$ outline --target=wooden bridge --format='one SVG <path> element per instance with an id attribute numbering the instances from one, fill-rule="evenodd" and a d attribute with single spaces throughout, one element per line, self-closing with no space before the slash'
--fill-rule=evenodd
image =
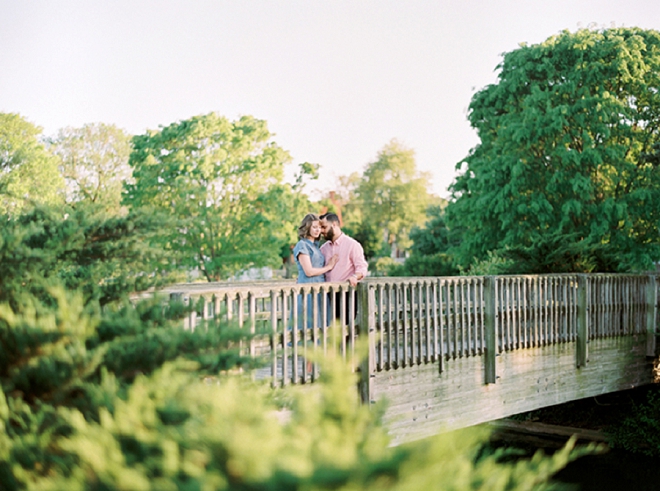
<path id="1" fill-rule="evenodd" d="M 261 375 L 270 377 L 273 386 L 312 383 L 318 379 L 318 367 L 306 363 L 306 358 L 313 350 L 326 350 L 332 343 L 331 325 L 345 326 L 340 343 L 342 353 L 359 368 L 361 400 L 370 404 L 384 397 L 389 404 L 384 419 L 395 445 L 441 432 L 497 419 L 530 410 L 652 383 L 658 309 L 657 277 L 653 275 L 567 274 L 559 275 L 465 277 L 367 278 L 354 289 L 346 283 L 299 285 L 288 281 L 251 283 L 205 283 L 177 285 L 165 289 L 173 297 L 195 306 L 184 326 L 193 330 L 200 320 L 219 319 L 237 322 L 251 331 L 268 333 L 250 344 L 251 354 L 268 356 L 269 366 Z M 353 350 L 357 339 L 368 340 L 368 359 L 359 363 Z"/>

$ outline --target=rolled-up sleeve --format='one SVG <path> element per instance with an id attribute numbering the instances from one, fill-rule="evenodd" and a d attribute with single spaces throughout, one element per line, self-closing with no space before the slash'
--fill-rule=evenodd
<path id="1" fill-rule="evenodd" d="M 365 258 L 363 248 L 359 242 L 354 241 L 351 250 L 351 258 L 356 274 L 360 274 L 362 278 L 367 277 L 368 268 L 368 264 Z"/>

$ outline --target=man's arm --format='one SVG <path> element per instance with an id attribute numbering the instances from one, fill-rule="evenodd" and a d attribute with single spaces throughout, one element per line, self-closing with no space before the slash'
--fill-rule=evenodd
<path id="1" fill-rule="evenodd" d="M 354 267 L 355 271 L 353 275 L 349 280 L 352 286 L 356 286 L 357 282 L 366 277 L 368 269 L 368 264 L 365 258 L 363 248 L 359 242 L 355 241 L 351 250 L 350 257 Z"/>

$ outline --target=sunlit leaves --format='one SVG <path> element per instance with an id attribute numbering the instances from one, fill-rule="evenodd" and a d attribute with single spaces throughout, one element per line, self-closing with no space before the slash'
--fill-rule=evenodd
<path id="1" fill-rule="evenodd" d="M 408 235 L 414 225 L 422 225 L 426 218 L 426 210 L 432 200 L 429 190 L 429 175 L 417 170 L 413 150 L 392 139 L 379 153 L 376 160 L 367 166 L 355 189 L 355 193 L 362 210 L 363 228 L 369 228 L 365 225 L 372 225 L 381 235 L 386 249 L 395 246 L 402 250 L 407 250 L 412 245 Z"/>
<path id="2" fill-rule="evenodd" d="M 660 125 L 660 34 L 654 31 L 619 29 L 566 31 L 538 45 L 522 47 L 505 55 L 501 65 L 498 83 L 486 87 L 474 96 L 470 106 L 469 119 L 482 141 L 459 166 L 463 171 L 452 186 L 454 201 L 448 208 L 449 225 L 467 227 L 467 235 L 457 252 L 462 266 L 467 266 L 475 259 L 485 259 L 488 251 L 513 247 L 532 247 L 547 233 L 564 235 L 578 241 L 587 249 L 607 244 L 619 261 L 595 264 L 594 268 L 645 269 L 660 257 L 658 227 L 660 220 L 660 177 L 655 159 Z"/>
<path id="3" fill-rule="evenodd" d="M 297 202 L 298 190 L 282 183 L 284 167 L 290 160 L 288 153 L 273 142 L 265 121 L 245 116 L 233 122 L 213 113 L 184 120 L 133 138 L 134 150 L 130 158 L 134 182 L 126 186 L 124 204 L 133 207 L 151 207 L 165 212 L 175 219 L 175 226 L 162 231 L 162 246 L 178 253 L 180 266 L 188 270 L 198 268 L 208 281 L 223 279 L 251 267 L 276 266 L 281 263 L 280 255 L 283 245 L 289 242 L 294 228 L 290 221 Z M 308 166 L 303 173 L 314 169 Z"/>
<path id="4" fill-rule="evenodd" d="M 0 213 L 16 214 L 37 204 L 63 204 L 63 189 L 64 183 L 58 169 L 58 159 L 46 150 L 39 139 L 42 130 L 26 120 L 18 114 L 6 113 L 0 113 Z"/>
<path id="5" fill-rule="evenodd" d="M 67 188 L 67 202 L 74 202 L 83 200 L 103 205 L 108 212 L 119 213 L 123 183 L 131 176 L 128 161 L 131 150 L 131 137 L 115 125 L 99 124 L 87 124 L 80 128 L 68 127 L 60 130 L 56 136 L 49 141 L 50 149 L 61 158 L 60 169 L 65 180 Z"/>

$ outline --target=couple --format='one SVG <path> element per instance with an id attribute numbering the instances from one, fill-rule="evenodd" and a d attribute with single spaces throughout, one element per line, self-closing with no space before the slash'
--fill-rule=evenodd
<path id="1" fill-rule="evenodd" d="M 298 231 L 300 240 L 294 248 L 293 253 L 298 269 L 298 276 L 297 283 L 347 282 L 353 287 L 367 275 L 367 264 L 362 247 L 359 242 L 345 234 L 341 231 L 339 217 L 333 213 L 328 213 L 320 216 L 309 214 L 304 217 Z M 333 297 L 335 319 L 349 319 L 351 315 L 348 299 L 349 292 L 345 292 L 345 298 L 344 303 L 346 310 L 343 317 L 341 310 L 342 302 L 339 297 L 342 293 L 336 292 Z M 302 322 L 302 311 L 303 307 L 302 296 L 299 294 L 298 309 L 300 322 Z M 305 301 L 309 312 L 312 313 L 312 295 L 308 294 Z M 321 326 L 321 309 L 322 297 L 318 296 L 318 321 Z M 319 249 L 318 244 L 321 234 L 327 240 Z M 307 328 L 311 327 L 312 316 L 308 314 L 307 321 Z M 356 298 L 353 291 L 353 305 L 355 310 Z"/>
<path id="2" fill-rule="evenodd" d="M 320 216 L 309 214 L 304 217 L 298 231 L 299 241 L 294 248 L 293 253 L 298 269 L 298 283 L 342 282 L 347 280 L 354 288 L 359 281 L 365 277 L 367 272 L 367 264 L 362 247 L 359 242 L 343 233 L 341 230 L 338 216 L 332 212 Z M 321 233 L 326 240 L 319 250 L 318 243 Z"/>

